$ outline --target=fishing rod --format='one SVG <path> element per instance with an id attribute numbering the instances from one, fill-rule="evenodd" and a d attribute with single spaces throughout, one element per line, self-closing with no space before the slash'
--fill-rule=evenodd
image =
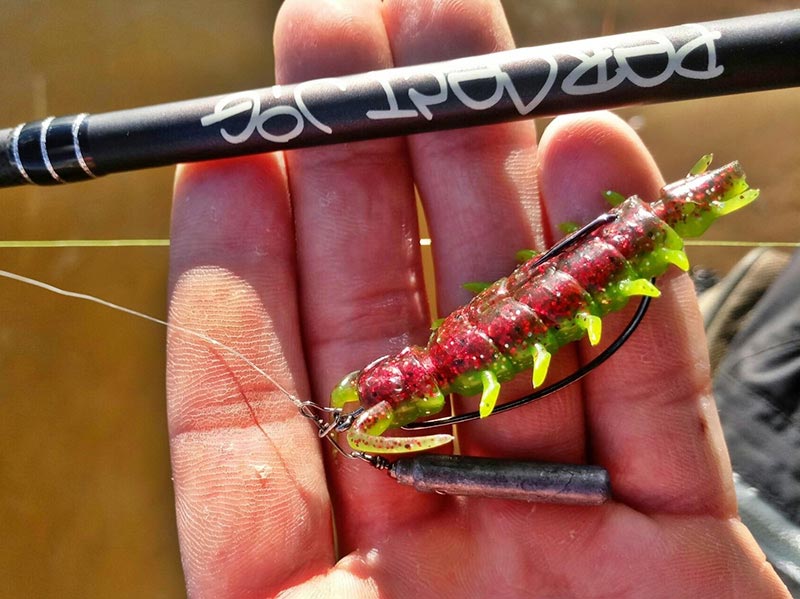
<path id="1" fill-rule="evenodd" d="M 51 185 L 85 180 L 112 173 L 187 162 L 464 127 L 571 112 L 800 86 L 800 10 L 791 10 L 514 50 L 424 65 L 388 69 L 113 112 L 51 117 L 0 130 L 0 187 L 27 184 Z"/>

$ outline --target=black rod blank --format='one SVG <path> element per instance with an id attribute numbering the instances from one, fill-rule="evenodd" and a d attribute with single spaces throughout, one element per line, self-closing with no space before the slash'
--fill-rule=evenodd
<path id="1" fill-rule="evenodd" d="M 536 502 L 575 505 L 601 505 L 611 498 L 611 490 L 608 472 L 602 467 L 591 465 L 574 465 L 505 460 L 490 458 L 428 454 L 415 457 L 398 459 L 390 467 L 389 474 L 401 484 L 414 487 L 418 491 L 452 495 L 476 496 Z"/>
<path id="2" fill-rule="evenodd" d="M 83 180 L 115 172 L 240 155 L 480 125 L 518 119 L 642 103 L 660 102 L 800 86 L 800 9 L 619 35 L 510 51 L 426 65 L 404 67 L 107 113 L 52 117 L 0 130 L 0 187 L 24 184 L 55 184 Z"/>

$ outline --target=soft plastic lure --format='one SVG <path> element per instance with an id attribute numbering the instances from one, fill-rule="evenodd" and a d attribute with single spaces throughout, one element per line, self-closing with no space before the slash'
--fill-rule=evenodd
<path id="1" fill-rule="evenodd" d="M 713 221 L 754 201 L 759 190 L 749 189 L 738 161 L 706 173 L 712 156 L 704 156 L 685 179 L 664 186 L 657 200 L 649 204 L 634 196 L 627 198 L 609 192 L 606 197 L 616 206 L 602 218 L 600 226 L 546 261 L 530 258 L 510 274 L 484 289 L 471 302 L 453 312 L 436 327 L 426 347 L 410 346 L 396 354 L 379 358 L 364 368 L 347 375 L 331 393 L 331 406 L 340 408 L 349 402 L 359 402 L 362 408 L 347 431 L 348 442 L 357 452 L 400 453 L 428 449 L 451 442 L 453 437 L 447 433 L 405 438 L 382 436 L 388 429 L 400 427 L 442 410 L 448 394 L 472 395 L 481 393 L 479 413 L 484 418 L 492 413 L 502 384 L 524 370 L 531 369 L 534 388 L 544 383 L 552 354 L 563 346 L 587 336 L 594 346 L 600 341 L 603 315 L 622 309 L 632 296 L 657 297 L 661 294 L 651 281 L 673 265 L 687 271 L 689 266 L 681 238 L 700 236 Z"/>

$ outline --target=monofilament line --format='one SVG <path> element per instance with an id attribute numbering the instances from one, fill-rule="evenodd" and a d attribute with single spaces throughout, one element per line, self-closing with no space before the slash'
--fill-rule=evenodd
<path id="1" fill-rule="evenodd" d="M 205 334 L 152 316 L 87 294 L 66 290 L 28 277 L 0 269 L 0 276 L 46 290 L 59 295 L 91 302 L 143 319 L 192 336 L 207 342 L 219 348 L 241 360 L 272 384 L 288 398 L 294 405 L 300 409 L 304 407 L 303 402 L 291 393 L 250 359 L 238 351 Z"/>

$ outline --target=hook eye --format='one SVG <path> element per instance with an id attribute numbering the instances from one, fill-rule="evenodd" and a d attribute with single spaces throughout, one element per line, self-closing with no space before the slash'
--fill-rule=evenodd
<path id="1" fill-rule="evenodd" d="M 339 432 L 344 432 L 348 430 L 352 427 L 355 420 L 364 410 L 362 406 L 348 413 L 344 413 L 341 408 L 333 408 L 320 405 L 312 401 L 304 401 L 299 408 L 299 412 L 305 417 L 313 421 L 319 429 L 318 434 L 320 438 L 327 437 L 334 431 Z"/>

